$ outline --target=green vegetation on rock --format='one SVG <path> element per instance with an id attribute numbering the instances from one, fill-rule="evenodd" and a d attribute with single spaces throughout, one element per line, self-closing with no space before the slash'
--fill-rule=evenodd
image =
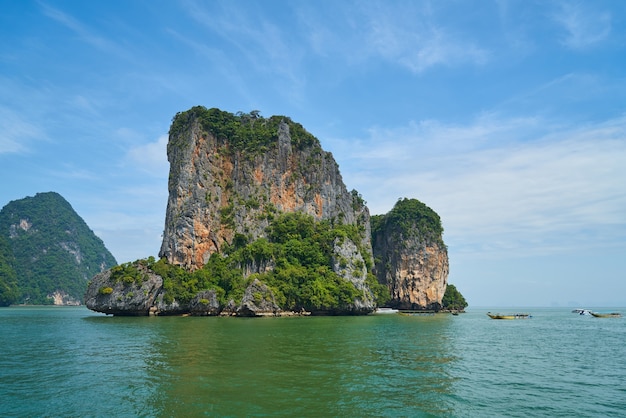
<path id="1" fill-rule="evenodd" d="M 10 303 L 49 304 L 53 302 L 49 296 L 57 291 L 66 294 L 73 300 L 81 302 L 89 279 L 99 272 L 116 264 L 115 259 L 100 240 L 73 209 L 69 203 L 57 193 L 49 192 L 10 202 L 0 212 L 0 234 L 2 241 L 0 245 L 0 297 Z M 17 297 L 14 286 L 10 283 L 17 283 Z"/>
<path id="2" fill-rule="evenodd" d="M 399 233 L 406 238 L 413 235 L 418 234 L 426 240 L 436 242 L 443 247 L 443 229 L 439 215 L 428 206 L 416 199 L 403 198 L 398 200 L 390 212 L 385 215 L 375 215 L 371 217 L 371 231 L 374 238 L 384 230 L 392 232 Z"/>
<path id="3" fill-rule="evenodd" d="M 17 302 L 19 297 L 19 290 L 17 282 L 16 274 L 14 269 L 15 259 L 5 237 L 0 236 L 0 306 L 7 306 Z"/>
<path id="4" fill-rule="evenodd" d="M 135 264 L 131 263 L 125 263 L 111 268 L 111 280 L 114 282 L 122 282 L 127 285 L 135 283 L 139 285 L 140 284 L 147 279 L 147 275 L 140 270 Z"/>
<path id="5" fill-rule="evenodd" d="M 314 145 L 319 146 L 319 141 L 299 124 L 292 121 L 288 116 L 274 116 L 267 118 L 261 117 L 258 111 L 247 113 L 238 112 L 234 114 L 215 108 L 208 109 L 202 106 L 196 106 L 186 111 L 177 113 L 174 117 L 170 129 L 170 146 L 179 146 L 180 142 L 171 139 L 187 131 L 192 122 L 198 121 L 204 131 L 212 134 L 220 141 L 228 142 L 230 151 L 244 151 L 247 156 L 259 155 L 265 152 L 278 141 L 278 128 L 281 121 L 287 123 L 289 127 L 292 145 L 300 149 Z"/>
<path id="6" fill-rule="evenodd" d="M 456 288 L 453 284 L 448 284 L 442 301 L 442 305 L 444 309 L 449 310 L 456 310 L 460 311 L 465 309 L 468 305 L 465 299 L 462 295 Z"/>
<path id="7" fill-rule="evenodd" d="M 156 261 L 152 258 L 138 261 L 163 278 L 164 302 L 171 303 L 175 300 L 186 304 L 202 290 L 215 290 L 221 304 L 225 306 L 229 301 L 240 302 L 247 287 L 256 279 L 268 286 L 273 292 L 282 310 L 333 311 L 354 303 L 355 299 L 364 296 L 351 283 L 334 272 L 332 267 L 333 247 L 337 240 L 350 239 L 356 243 L 360 242 L 360 230 L 355 226 L 342 224 L 333 226 L 327 221 L 315 221 L 313 217 L 299 212 L 278 214 L 268 227 L 267 236 L 247 244 L 245 237 L 241 236 L 228 249 L 225 255 L 214 253 L 203 268 L 190 272 L 163 259 Z M 368 273 L 367 282 L 375 297 L 380 297 L 383 304 L 388 294 L 387 289 L 378 283 L 372 274 Z M 269 265 L 271 268 L 244 278 L 244 267 Z"/>

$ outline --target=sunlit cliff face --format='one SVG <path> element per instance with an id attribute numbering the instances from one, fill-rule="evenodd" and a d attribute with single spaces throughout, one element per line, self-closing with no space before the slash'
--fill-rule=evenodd
<path id="1" fill-rule="evenodd" d="M 388 214 L 377 217 L 372 246 L 375 259 L 375 271 L 378 281 L 388 287 L 391 298 L 389 305 L 399 309 L 412 310 L 439 310 L 446 290 L 449 267 L 447 250 L 442 237 L 443 231 L 439 217 L 433 210 L 417 200 L 404 198 L 400 200 Z"/>
<path id="2" fill-rule="evenodd" d="M 440 249 L 438 245 L 424 247 L 417 251 L 409 248 L 401 253 L 393 264 L 392 270 L 388 275 L 388 283 L 394 305 L 401 309 L 415 309 L 420 308 L 432 309 L 440 305 L 446 289 L 448 273 L 448 259 L 447 252 Z"/>
<path id="3" fill-rule="evenodd" d="M 187 129 L 170 136 L 167 155 L 170 162 L 169 196 L 162 247 L 159 255 L 167 258 L 169 262 L 193 270 L 202 267 L 213 252 L 220 252 L 223 246 L 232 243 L 236 234 L 244 234 L 250 241 L 263 236 L 271 218 L 275 213 L 300 211 L 320 219 L 335 219 L 352 225 L 366 208 L 354 208 L 351 194 L 347 191 L 332 155 L 323 151 L 319 145 L 300 148 L 292 146 L 289 123 L 280 122 L 277 140 L 263 152 L 252 155 L 243 151 L 233 150 L 228 140 L 216 138 L 213 134 L 204 132 L 198 122 L 192 122 Z M 369 235 L 369 214 L 364 219 L 368 223 L 365 229 Z"/>

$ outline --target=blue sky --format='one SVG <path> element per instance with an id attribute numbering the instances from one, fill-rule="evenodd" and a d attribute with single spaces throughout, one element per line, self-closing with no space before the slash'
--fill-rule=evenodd
<path id="1" fill-rule="evenodd" d="M 440 214 L 450 258 L 450 280 L 474 306 L 626 306 L 626 2 L 618 1 L 217 1 L 22 1 L 0 0 L 0 205 L 40 192 L 56 191 L 65 197 L 121 263 L 159 253 L 167 196 L 168 165 L 165 152 L 169 125 L 174 115 L 197 104 L 233 112 L 259 110 L 262 116 L 285 115 L 300 123 L 334 154 L 348 188 L 360 191 L 373 214 L 387 213 L 400 197 L 418 198 Z"/>

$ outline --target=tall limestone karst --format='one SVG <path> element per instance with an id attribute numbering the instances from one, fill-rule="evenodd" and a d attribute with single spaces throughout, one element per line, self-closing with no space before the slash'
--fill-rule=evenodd
<path id="1" fill-rule="evenodd" d="M 163 241 L 159 256 L 166 257 L 170 263 L 193 269 L 203 267 L 212 253 L 221 252 L 222 246 L 232 244 L 236 234 L 244 235 L 249 242 L 263 236 L 273 214 L 287 212 L 301 212 L 311 215 L 316 219 L 363 226 L 362 245 L 371 256 L 369 237 L 369 212 L 355 192 L 348 192 L 340 174 L 338 166 L 331 153 L 323 151 L 317 139 L 287 117 L 275 116 L 268 119 L 262 118 L 257 113 L 234 115 L 220 110 L 195 107 L 188 111 L 177 114 L 171 127 L 167 151 L 170 164 L 169 193 Z"/>
<path id="2" fill-rule="evenodd" d="M 84 221 L 64 198 L 54 191 L 10 202 L 0 212 L 0 300 L 5 304 L 15 303 L 38 304 L 80 304 L 90 277 L 115 265 L 116 261 L 100 239 L 89 228 Z"/>
<path id="3" fill-rule="evenodd" d="M 449 269 L 447 249 L 442 238 L 443 230 L 439 216 L 430 208 L 417 199 L 399 199 L 389 214 L 372 216 L 372 237 L 375 260 L 375 270 L 378 281 L 388 287 L 391 298 L 387 305 L 400 309 L 415 310 L 440 310 L 445 292 Z"/>
<path id="4" fill-rule="evenodd" d="M 163 239 L 158 261 L 150 260 L 117 267 L 94 278 L 85 297 L 87 306 L 96 311 L 118 314 L 171 314 L 259 316 L 305 311 L 315 314 L 365 314 L 375 310 L 377 293 L 382 289 L 372 272 L 373 266 L 368 209 L 358 192 L 347 190 L 332 154 L 323 150 L 318 140 L 300 125 L 283 116 L 261 117 L 257 111 L 236 114 L 198 106 L 175 115 L 170 129 L 167 153 L 170 164 L 169 191 Z"/>

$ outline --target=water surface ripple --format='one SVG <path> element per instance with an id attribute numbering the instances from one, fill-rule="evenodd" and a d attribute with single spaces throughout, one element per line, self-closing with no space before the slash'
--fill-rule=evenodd
<path id="1" fill-rule="evenodd" d="M 387 315 L 361 317 L 239 318 L 149 317 L 130 318 L 102 316 L 80 307 L 13 307 L 0 309 L 0 333 L 4 345 L 0 359 L 0 417 L 68 416 L 83 417 L 134 416 L 157 417 L 238 416 L 479 417 L 523 417 L 536 416 L 617 417 L 626 415 L 626 318 L 599 319 L 571 314 L 568 309 L 533 309 L 533 319 L 509 321 L 490 320 L 481 309 L 458 315 L 411 316 Z"/>

